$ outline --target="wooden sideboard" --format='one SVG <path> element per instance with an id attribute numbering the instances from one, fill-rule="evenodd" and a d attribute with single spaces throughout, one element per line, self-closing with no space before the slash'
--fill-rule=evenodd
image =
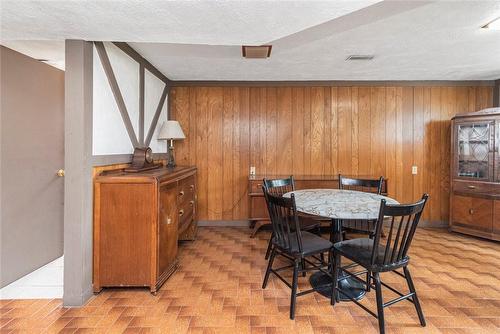
<path id="1" fill-rule="evenodd" d="M 248 192 L 249 196 L 249 219 L 253 227 L 253 231 L 251 235 L 253 237 L 260 228 L 261 227 L 269 223 L 269 217 L 262 189 L 262 182 L 264 178 L 272 179 L 285 178 L 289 177 L 291 175 L 258 175 L 249 177 L 249 188 Z M 323 176 L 305 175 L 293 175 L 294 177 L 296 189 L 336 189 L 339 185 L 338 175 Z M 382 194 L 386 195 L 387 193 L 388 180 L 384 180 L 382 188 Z M 367 179 L 377 179 L 381 176 L 349 176 L 352 177 Z"/>
<path id="2" fill-rule="evenodd" d="M 177 254 L 178 240 L 191 240 L 195 238 L 197 226 L 196 219 L 196 167 L 177 167 L 173 169 L 162 168 L 136 173 L 126 173 L 121 170 L 106 171 L 95 177 L 94 184 L 94 251 L 93 284 L 94 292 L 98 292 L 104 287 L 131 286 L 149 287 L 151 292 L 155 293 L 177 267 Z"/>
<path id="3" fill-rule="evenodd" d="M 500 108 L 490 108 L 476 112 L 458 115 L 452 119 L 451 193 L 450 200 L 450 230 L 458 232 L 500 241 Z"/>

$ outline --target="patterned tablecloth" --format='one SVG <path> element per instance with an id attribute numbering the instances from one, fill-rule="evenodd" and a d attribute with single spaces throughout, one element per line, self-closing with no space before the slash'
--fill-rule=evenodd
<path id="1" fill-rule="evenodd" d="M 287 193 L 283 196 L 290 197 L 292 193 L 295 195 L 297 210 L 304 213 L 334 219 L 365 219 L 370 220 L 378 218 L 381 200 L 385 199 L 387 204 L 398 204 L 400 203 L 390 197 L 364 192 L 347 190 L 331 189 L 309 189 L 305 190 L 299 190 Z"/>

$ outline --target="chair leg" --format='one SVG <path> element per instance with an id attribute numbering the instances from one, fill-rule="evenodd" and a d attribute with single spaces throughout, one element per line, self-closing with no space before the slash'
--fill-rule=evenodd
<path id="1" fill-rule="evenodd" d="M 369 271 L 367 271 L 366 278 L 366 291 L 369 292 L 370 292 L 371 288 L 370 286 L 371 276 L 371 272 Z"/>
<path id="2" fill-rule="evenodd" d="M 374 272 L 374 278 L 376 290 L 377 312 L 378 315 L 379 331 L 380 334 L 384 334 L 385 332 L 385 322 L 384 317 L 383 302 L 381 285 L 380 276 L 378 272 Z"/>
<path id="3" fill-rule="evenodd" d="M 339 292 L 337 291 L 339 271 L 341 267 L 341 258 L 340 254 L 335 254 L 332 250 L 330 256 L 330 261 L 331 265 L 330 266 L 333 278 L 332 287 L 331 301 L 331 305 L 335 305 L 335 303 L 339 301 Z"/>
<path id="4" fill-rule="evenodd" d="M 290 310 L 290 319 L 293 320 L 295 315 L 295 310 L 297 293 L 298 281 L 298 277 L 299 267 L 300 263 L 298 259 L 295 259 L 294 264 L 293 278 L 292 285 L 291 297 Z"/>
<path id="5" fill-rule="evenodd" d="M 265 259 L 268 260 L 271 252 L 272 246 L 273 235 L 272 233 L 268 244 L 268 246 L 266 252 Z"/>
<path id="6" fill-rule="evenodd" d="M 262 287 L 264 290 L 266 287 L 268 282 L 269 276 L 271 272 L 273 262 L 276 255 L 276 251 L 274 247 L 272 247 L 272 249 L 265 275 Z"/>
<path id="7" fill-rule="evenodd" d="M 412 298 L 420 321 L 421 326 L 425 327 L 426 326 L 426 322 L 417 295 L 411 276 L 408 268 L 404 266 L 403 270 L 404 270 L 405 277 L 407 281 L 410 292 L 414 294 Z"/>
<path id="8" fill-rule="evenodd" d="M 301 265 L 300 267 L 302 271 L 302 277 L 306 277 L 307 274 L 306 269 L 306 263 L 305 259 L 301 259 Z"/>

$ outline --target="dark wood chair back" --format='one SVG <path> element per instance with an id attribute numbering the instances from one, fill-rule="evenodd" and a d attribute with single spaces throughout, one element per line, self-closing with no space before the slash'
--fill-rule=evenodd
<path id="1" fill-rule="evenodd" d="M 339 174 L 339 189 L 352 190 L 381 194 L 384 179 L 382 175 L 378 180 L 369 179 L 351 178 L 345 177 Z"/>
<path id="2" fill-rule="evenodd" d="M 299 220 L 297 214 L 295 199 L 293 193 L 290 198 L 280 196 L 271 194 L 267 191 L 265 185 L 262 186 L 268 209 L 273 230 L 273 243 L 285 251 L 291 251 L 293 245 L 298 245 L 298 252 L 302 252 L 302 241 Z"/>
<path id="3" fill-rule="evenodd" d="M 263 186 L 269 194 L 276 196 L 282 196 L 286 193 L 295 190 L 295 183 L 292 175 L 288 178 L 280 179 L 264 179 L 263 182 Z"/>
<path id="4" fill-rule="evenodd" d="M 391 265 L 405 260 L 422 213 L 428 198 L 428 194 L 424 194 L 421 200 L 413 204 L 395 205 L 388 205 L 385 200 L 382 200 L 379 215 L 378 222 L 376 227 L 374 245 L 371 258 L 371 265 Z M 386 223 L 388 226 L 387 238 L 382 239 L 381 235 L 383 228 L 384 217 L 389 217 L 390 223 Z"/>

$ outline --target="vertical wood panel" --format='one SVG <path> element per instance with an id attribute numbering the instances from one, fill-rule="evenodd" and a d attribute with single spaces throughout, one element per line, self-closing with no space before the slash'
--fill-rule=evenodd
<path id="1" fill-rule="evenodd" d="M 425 149 L 424 144 L 424 87 L 415 87 L 414 91 L 413 110 L 413 165 L 417 167 L 417 174 L 413 176 L 413 188 L 412 201 L 419 199 L 425 191 L 423 182 L 424 180 L 424 154 Z"/>
<path id="2" fill-rule="evenodd" d="M 392 87 L 388 87 L 386 90 L 386 122 L 385 141 L 386 145 L 385 158 L 386 171 L 384 176 L 390 180 L 391 184 L 389 187 L 389 196 L 396 196 L 396 188 L 390 186 L 395 184 L 396 178 L 397 161 L 396 150 L 396 131 L 397 121 L 396 113 L 397 107 L 396 92 L 396 88 Z"/>
<path id="3" fill-rule="evenodd" d="M 232 160 L 233 154 L 233 134 L 235 130 L 234 123 L 235 112 L 233 103 L 234 103 L 232 92 L 233 89 L 225 86 L 223 94 L 223 135 L 222 139 L 223 149 L 222 153 L 223 155 L 223 162 L 222 160 L 223 168 L 223 194 L 222 219 L 227 220 L 233 219 L 233 215 L 232 208 L 234 200 L 234 192 L 233 190 L 234 180 Z"/>
<path id="4" fill-rule="evenodd" d="M 371 91 L 370 87 L 359 87 L 358 92 L 358 124 L 359 150 L 358 154 L 359 158 L 358 170 L 360 175 L 369 175 L 371 171 L 371 122 L 370 115 L 371 95 Z"/>
<path id="5" fill-rule="evenodd" d="M 277 160 L 277 173 L 287 175 L 292 174 L 292 129 L 291 88 L 287 87 L 280 87 L 277 91 L 277 154 L 276 152 Z"/>
<path id="6" fill-rule="evenodd" d="M 208 182 L 207 163 L 208 157 L 207 152 L 209 147 L 207 140 L 208 129 L 207 125 L 209 121 L 208 114 L 208 88 L 203 87 L 198 89 L 194 88 L 196 103 L 196 107 L 195 111 L 197 120 L 196 125 L 196 155 L 195 163 L 198 168 L 198 211 L 200 219 L 209 219 L 208 210 Z"/>
<path id="7" fill-rule="evenodd" d="M 370 110 L 371 126 L 371 170 L 369 175 L 380 176 L 384 174 L 385 170 L 385 109 L 386 87 L 373 87 L 371 90 L 371 106 Z"/>
<path id="8" fill-rule="evenodd" d="M 337 97 L 337 129 L 338 151 L 338 173 L 349 175 L 352 174 L 351 141 L 351 87 L 339 87 Z"/>
<path id="9" fill-rule="evenodd" d="M 206 172 L 207 176 L 207 191 L 208 219 L 220 219 L 222 212 L 222 191 L 223 187 L 222 178 L 222 120 L 223 98 L 223 89 L 219 87 L 209 88 L 208 95 L 208 112 L 207 116 L 210 123 L 208 128 L 207 149 L 207 168 Z M 238 143 L 234 146 L 237 147 Z"/>
<path id="10" fill-rule="evenodd" d="M 303 149 L 304 153 L 304 174 L 311 175 L 311 142 L 312 144 L 311 137 L 311 88 L 307 86 L 304 90 L 304 113 L 303 117 L 304 137 L 304 145 Z"/>
<path id="11" fill-rule="evenodd" d="M 176 143 L 176 157 L 179 164 L 192 164 L 198 166 L 198 218 L 219 220 L 244 219 L 248 216 L 247 179 L 250 166 L 256 166 L 258 174 L 303 174 L 331 175 L 339 172 L 357 175 L 383 175 L 388 178 L 390 195 L 403 202 L 413 201 L 427 191 L 431 196 L 424 217 L 431 221 L 442 221 L 448 218 L 450 127 L 450 118 L 457 114 L 492 106 L 492 87 L 364 87 L 177 87 L 172 90 L 170 98 L 171 118 L 179 120 L 187 136 L 186 140 Z M 418 175 L 411 175 L 411 165 L 418 165 Z"/>
<path id="12" fill-rule="evenodd" d="M 324 138 L 324 121 L 323 117 L 324 109 L 324 91 L 322 87 L 313 87 L 311 90 L 311 143 L 311 175 L 321 175 L 323 171 L 323 157 L 322 142 Z"/>
<path id="13" fill-rule="evenodd" d="M 414 95 L 414 90 L 410 87 L 403 87 L 402 92 L 402 150 L 402 175 L 403 177 L 401 181 L 397 180 L 398 183 L 402 181 L 403 187 L 403 191 L 400 195 L 401 201 L 408 203 L 413 201 L 413 177 L 411 173 L 411 169 L 413 164 L 413 117 Z"/>
<path id="14" fill-rule="evenodd" d="M 248 189 L 249 157 L 249 138 L 250 134 L 249 119 L 249 95 L 250 93 L 249 88 L 245 87 L 241 89 L 240 98 L 240 147 L 240 173 L 238 176 L 239 191 L 237 199 L 238 202 L 234 204 L 237 209 L 237 214 L 232 218 L 239 220 L 248 218 L 248 201 L 247 199 Z"/>
<path id="15" fill-rule="evenodd" d="M 330 105 L 330 109 L 331 139 L 330 137 L 331 145 L 331 158 L 330 156 L 331 164 L 331 174 L 335 175 L 338 174 L 338 107 L 337 109 L 338 101 L 337 103 L 338 97 L 338 87 L 331 87 L 330 92 L 330 98 L 331 100 Z"/>

